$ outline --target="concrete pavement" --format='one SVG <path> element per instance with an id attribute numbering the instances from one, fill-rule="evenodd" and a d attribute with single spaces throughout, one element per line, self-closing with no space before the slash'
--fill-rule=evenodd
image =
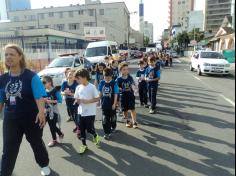
<path id="1" fill-rule="evenodd" d="M 158 94 L 158 107 L 159 113 L 155 115 L 149 115 L 148 110 L 141 108 L 137 108 L 138 120 L 140 124 L 140 128 L 136 130 L 125 128 L 123 123 L 118 124 L 118 133 L 114 135 L 111 141 L 103 141 L 100 148 L 95 147 L 91 142 L 87 142 L 90 150 L 86 155 L 80 156 L 78 153 L 80 143 L 72 132 L 73 124 L 63 122 L 63 129 L 65 133 L 65 139 L 62 145 L 48 150 L 50 155 L 51 162 L 50 165 L 54 171 L 52 176 L 141 176 L 233 176 L 235 171 L 235 110 L 233 105 L 235 94 L 235 79 L 203 76 L 199 78 L 195 73 L 188 71 L 188 64 L 177 64 L 171 69 L 168 68 L 162 71 L 161 87 Z M 15 169 L 14 176 L 35 176 L 39 175 L 39 169 L 35 163 L 30 147 L 24 140 L 20 152 Z M 96 124 L 99 134 L 103 135 L 102 130 L 101 117 L 99 114 Z M 45 142 L 50 141 L 50 134 L 47 126 L 44 133 Z M 66 120 L 65 107 L 61 106 L 61 112 Z M 2 150 L 2 136 L 0 136 L 0 150 Z M 0 121 L 0 128 L 2 128 L 2 121 Z"/>

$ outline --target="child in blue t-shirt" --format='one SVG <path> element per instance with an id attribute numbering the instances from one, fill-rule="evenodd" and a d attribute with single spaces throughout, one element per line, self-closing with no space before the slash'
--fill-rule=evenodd
<path id="1" fill-rule="evenodd" d="M 156 63 L 156 59 L 153 57 L 149 57 L 149 66 L 146 70 L 145 78 L 148 84 L 149 100 L 151 104 L 151 107 L 150 114 L 154 114 L 155 113 L 157 101 L 156 102 L 157 97 L 158 83 L 160 79 L 160 69 L 157 68 Z"/>
<path id="2" fill-rule="evenodd" d="M 57 125 L 60 121 L 60 116 L 58 108 L 58 103 L 62 103 L 62 98 L 60 93 L 53 85 L 53 81 L 51 77 L 47 76 L 46 76 L 44 77 L 43 78 L 43 83 L 45 87 L 47 95 L 44 99 L 45 99 L 46 113 L 46 118 L 49 125 L 52 137 L 52 141 L 48 144 L 48 147 L 53 147 L 60 141 L 57 141 L 57 133 L 61 141 L 64 137 L 64 135 L 61 130 Z"/>
<path id="3" fill-rule="evenodd" d="M 103 72 L 106 67 L 107 66 L 103 63 L 99 63 L 97 66 L 96 76 L 94 84 L 96 87 L 99 85 L 102 80 L 104 80 Z"/>
<path id="4" fill-rule="evenodd" d="M 121 94 L 121 107 L 124 114 L 124 118 L 128 121 L 126 121 L 126 126 L 130 128 L 133 127 L 133 128 L 137 128 L 138 127 L 136 119 L 135 102 L 135 98 L 133 86 L 135 86 L 135 84 L 134 80 L 131 75 L 130 77 L 128 65 L 129 64 L 123 63 L 120 66 L 120 71 L 122 75 L 117 79 L 117 83 L 119 87 Z M 128 118 L 128 112 L 131 111 L 132 123 Z"/>
<path id="5" fill-rule="evenodd" d="M 65 97 L 66 107 L 67 105 L 67 110 L 69 118 L 67 121 L 68 122 L 73 120 L 75 123 L 76 126 L 77 107 L 78 108 L 77 104 L 75 102 L 74 95 L 76 88 L 78 85 L 79 84 L 75 81 L 74 76 L 75 71 L 74 70 L 70 70 L 68 73 L 67 80 L 63 82 L 62 86 L 61 87 L 61 94 Z M 78 128 L 77 126 L 76 128 L 74 128 L 73 132 L 77 132 Z"/>
<path id="6" fill-rule="evenodd" d="M 142 61 L 140 61 L 139 64 L 140 69 L 137 71 L 136 76 L 136 77 L 138 81 L 139 94 L 140 98 L 140 104 L 141 106 L 145 106 L 146 108 L 150 107 L 148 105 L 148 100 L 147 91 L 148 93 L 147 87 L 147 83 L 145 79 L 145 75 L 146 71 L 144 67 L 144 62 Z"/>
<path id="7" fill-rule="evenodd" d="M 112 73 L 112 79 L 115 80 L 119 77 L 119 70 L 118 65 L 119 65 L 118 61 L 114 60 L 113 60 L 111 65 Z"/>
<path id="8" fill-rule="evenodd" d="M 115 131 L 117 125 L 116 124 L 117 119 L 116 114 L 116 110 L 117 100 L 119 92 L 119 88 L 117 84 L 112 78 L 113 72 L 112 74 L 112 69 L 108 68 L 107 67 L 104 71 L 104 79 L 99 85 L 99 89 L 101 100 L 101 106 L 103 114 L 103 127 L 105 135 L 104 138 L 107 140 L 109 140 L 111 133 Z"/>

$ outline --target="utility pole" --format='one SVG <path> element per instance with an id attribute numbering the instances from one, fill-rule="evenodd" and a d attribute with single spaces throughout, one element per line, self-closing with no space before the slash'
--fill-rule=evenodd
<path id="1" fill-rule="evenodd" d="M 196 44 L 198 42 L 196 42 L 195 31 L 195 24 L 194 26 L 194 40 L 196 43 L 195 43 L 194 44 L 194 53 L 196 50 Z"/>

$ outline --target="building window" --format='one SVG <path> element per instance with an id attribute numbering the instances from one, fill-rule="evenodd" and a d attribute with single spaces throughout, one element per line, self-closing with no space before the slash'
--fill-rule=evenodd
<path id="1" fill-rule="evenodd" d="M 63 12 L 59 12 L 59 18 L 63 18 Z"/>
<path id="2" fill-rule="evenodd" d="M 44 25 L 44 28 L 50 28 L 50 26 L 48 25 Z"/>
<path id="3" fill-rule="evenodd" d="M 33 21 L 36 20 L 36 16 L 34 15 L 30 15 L 29 17 L 29 21 Z"/>
<path id="4" fill-rule="evenodd" d="M 78 23 L 72 23 L 70 24 L 69 25 L 69 30 L 78 30 L 80 28 L 80 24 Z"/>
<path id="5" fill-rule="evenodd" d="M 54 12 L 49 12 L 49 17 L 54 17 Z"/>
<path id="6" fill-rule="evenodd" d="M 99 12 L 100 15 L 104 15 L 104 9 L 100 9 Z"/>
<path id="7" fill-rule="evenodd" d="M 28 26 L 28 29 L 35 29 L 35 26 Z"/>
<path id="8" fill-rule="evenodd" d="M 58 24 L 54 25 L 54 27 L 55 29 L 60 31 L 64 31 L 64 29 L 65 25 L 63 24 Z"/>
<path id="9" fill-rule="evenodd" d="M 90 9 L 88 10 L 89 16 L 94 16 L 94 9 Z"/>
<path id="10" fill-rule="evenodd" d="M 14 22 L 19 22 L 20 21 L 18 16 L 14 16 L 13 19 Z"/>
<path id="11" fill-rule="evenodd" d="M 69 17 L 74 17 L 74 12 L 73 11 L 69 11 Z"/>
<path id="12" fill-rule="evenodd" d="M 84 27 L 95 27 L 96 25 L 96 23 L 94 22 L 84 22 Z"/>
<path id="13" fill-rule="evenodd" d="M 83 15 L 84 14 L 84 10 L 79 10 L 78 13 L 79 15 Z"/>
<path id="14" fill-rule="evenodd" d="M 43 13 L 42 13 L 40 14 L 39 15 L 40 20 L 41 19 L 45 19 L 45 17 Z"/>

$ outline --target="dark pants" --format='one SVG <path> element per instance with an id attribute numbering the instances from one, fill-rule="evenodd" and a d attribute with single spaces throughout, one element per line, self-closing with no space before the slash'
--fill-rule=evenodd
<path id="1" fill-rule="evenodd" d="M 148 100 L 148 96 L 147 93 L 148 95 L 147 91 L 148 92 L 147 88 L 147 84 L 145 83 L 139 83 L 139 89 L 140 103 L 143 104 L 147 105 Z"/>
<path id="2" fill-rule="evenodd" d="M 53 140 L 57 140 L 57 138 L 56 134 L 60 135 L 59 136 L 63 135 L 63 134 L 59 128 L 57 126 L 58 119 L 58 115 L 56 114 L 55 113 L 53 119 L 50 119 L 48 115 L 47 117 L 47 121 L 49 125 L 52 137 Z"/>
<path id="3" fill-rule="evenodd" d="M 174 66 L 173 65 L 173 58 L 170 58 L 170 67 Z"/>
<path id="4" fill-rule="evenodd" d="M 79 124 L 80 131 L 81 135 L 81 138 L 83 145 L 86 145 L 86 131 L 91 134 L 95 137 L 97 136 L 94 125 L 95 121 L 95 116 L 88 116 L 84 117 L 80 115 L 78 115 L 77 124 Z"/>
<path id="5" fill-rule="evenodd" d="M 41 168 L 44 167 L 48 166 L 49 162 L 48 152 L 47 151 L 44 143 L 42 139 L 43 134 L 43 130 L 39 128 L 39 124 L 35 124 L 35 118 L 29 117 L 29 114 L 26 119 L 26 117 L 21 117 L 17 119 L 14 119 L 4 118 L 3 125 L 3 151 L 0 176 L 11 176 L 14 169 L 19 150 L 22 140 L 24 133 L 28 142 L 29 142 L 34 153 L 35 159 L 37 163 Z"/>
<path id="6" fill-rule="evenodd" d="M 74 104 L 75 99 L 73 98 L 67 98 L 65 99 L 67 107 L 68 116 L 72 118 L 74 122 L 76 122 L 77 110 L 77 106 L 75 105 Z"/>
<path id="7" fill-rule="evenodd" d="M 156 109 L 157 99 L 157 94 L 158 86 L 157 85 L 153 86 L 149 86 L 148 90 L 149 88 L 149 100 L 151 104 L 151 109 L 154 110 Z"/>
<path id="8" fill-rule="evenodd" d="M 117 125 L 117 123 L 116 110 L 103 110 L 103 125 L 104 133 L 107 134 L 111 134 L 112 129 L 116 129 Z"/>

